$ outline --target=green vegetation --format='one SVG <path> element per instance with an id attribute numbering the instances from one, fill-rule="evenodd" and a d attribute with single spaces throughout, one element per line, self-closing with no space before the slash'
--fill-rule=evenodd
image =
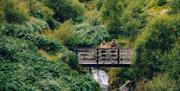
<path id="1" fill-rule="evenodd" d="M 121 27 L 120 21 L 120 17 L 122 13 L 122 8 L 120 7 L 122 7 L 119 1 L 117 0 L 106 0 L 103 5 L 100 11 L 101 11 L 102 22 L 105 23 L 106 26 L 108 31 L 109 31 L 110 34 L 117 34 L 121 33 L 121 29 L 120 25 Z"/>
<path id="2" fill-rule="evenodd" d="M 165 0 L 156 0 L 158 6 L 164 6 L 162 5 L 166 4 L 167 1 Z"/>
<path id="3" fill-rule="evenodd" d="M 179 13 L 180 11 L 180 0 L 172 0 L 171 3 L 170 8 L 171 6 L 172 12 L 173 13 Z"/>
<path id="4" fill-rule="evenodd" d="M 117 88 L 123 84 L 128 80 L 134 81 L 133 87 L 137 91 L 180 91 L 180 65 L 179 67 L 180 58 L 180 0 L 0 0 L 0 90 L 5 91 L 34 91 L 38 90 L 49 91 L 99 91 L 101 90 L 99 86 L 85 70 L 79 65 L 75 54 L 71 50 L 80 47 L 96 47 L 104 40 L 109 41 L 114 38 L 116 39 L 119 47 L 130 47 L 134 49 L 133 64 L 131 68 L 111 68 L 107 69 L 110 76 L 110 90 Z"/>
<path id="5" fill-rule="evenodd" d="M 45 4 L 46 5 L 54 10 L 55 14 L 53 16 L 55 19 L 62 22 L 68 19 L 76 19 L 76 18 L 81 16 L 83 13 L 85 8 L 83 8 L 83 4 L 79 3 L 79 1 L 77 0 L 42 0 Z"/>
<path id="6" fill-rule="evenodd" d="M 136 91 L 177 91 L 180 89 L 178 85 L 179 85 L 180 72 L 178 67 L 180 59 L 179 58 L 179 43 L 180 33 L 179 26 L 180 20 L 179 16 L 178 7 L 176 7 L 171 3 L 178 2 L 175 0 L 171 0 L 167 1 L 163 0 L 147 0 L 147 2 L 142 0 L 132 0 L 127 3 L 123 3 L 125 4 L 122 15 L 119 16 L 121 21 L 121 25 L 122 29 L 122 35 L 118 35 L 119 39 L 123 41 L 126 39 L 128 44 L 122 44 L 125 46 L 129 45 L 129 46 L 133 47 L 134 51 L 133 64 L 132 68 L 110 69 L 109 73 L 111 77 L 116 77 L 110 80 L 111 88 L 116 88 L 118 84 L 116 83 L 123 84 L 126 80 L 131 80 L 135 81 Z M 172 13 L 167 13 L 168 9 L 171 10 Z M 165 84 L 165 81 L 168 81 L 168 84 Z M 178 4 L 175 6 L 178 6 L 179 2 Z"/>
<path id="7" fill-rule="evenodd" d="M 5 91 L 35 91 L 39 90 L 48 91 L 91 91 L 100 90 L 99 85 L 94 81 L 90 75 L 85 72 L 82 72 L 81 68 L 78 64 L 75 54 L 66 48 L 63 44 L 64 43 L 62 39 L 58 39 L 58 35 L 53 38 L 48 37 L 45 33 L 48 31 L 54 31 L 54 34 L 59 31 L 57 27 L 57 32 L 55 26 L 64 26 L 59 23 L 57 18 L 63 17 L 63 21 L 67 20 L 72 18 L 73 20 L 81 14 L 83 14 L 82 8 L 78 2 L 71 1 L 67 1 L 64 6 L 65 7 L 60 7 L 62 9 L 58 11 L 55 10 L 59 7 L 54 8 L 50 6 L 57 2 L 48 3 L 47 1 L 33 0 L 1 0 L 0 3 L 1 4 L 0 9 L 0 16 L 1 20 L 0 29 L 0 76 L 1 74 L 0 81 L 0 90 Z M 61 3 L 67 0 L 57 0 Z M 59 15 L 58 17 L 59 12 L 65 15 Z M 50 28 L 55 28 L 55 30 L 51 30 Z M 71 16 L 64 17 L 69 14 Z M 60 28 L 61 31 L 64 28 Z M 73 5 L 70 3 L 74 3 Z"/>

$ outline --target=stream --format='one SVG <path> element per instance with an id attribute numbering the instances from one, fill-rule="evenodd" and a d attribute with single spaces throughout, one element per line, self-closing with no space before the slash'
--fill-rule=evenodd
<path id="1" fill-rule="evenodd" d="M 108 85 L 109 77 L 109 76 L 104 70 L 92 68 L 92 75 L 93 77 L 96 81 L 97 82 L 99 83 L 102 89 L 102 91 L 108 91 L 108 87 L 109 83 Z"/>
<path id="2" fill-rule="evenodd" d="M 100 84 L 100 86 L 102 89 L 102 91 L 108 91 L 108 87 L 109 85 L 108 80 L 109 82 L 109 77 L 108 72 L 107 74 L 104 70 L 95 68 L 91 68 L 93 79 L 95 79 L 96 82 Z M 130 91 L 128 90 L 132 91 L 134 90 L 130 90 L 130 88 L 126 86 L 130 83 L 130 81 L 126 81 L 126 83 L 119 88 L 115 89 L 121 91 Z"/>

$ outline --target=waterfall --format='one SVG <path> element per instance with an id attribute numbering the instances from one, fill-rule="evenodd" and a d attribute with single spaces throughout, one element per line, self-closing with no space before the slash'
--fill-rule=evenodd
<path id="1" fill-rule="evenodd" d="M 97 82 L 99 83 L 103 91 L 108 91 L 108 84 L 109 76 L 104 70 L 98 69 L 92 69 L 92 73 L 93 77 L 96 81 Z"/>

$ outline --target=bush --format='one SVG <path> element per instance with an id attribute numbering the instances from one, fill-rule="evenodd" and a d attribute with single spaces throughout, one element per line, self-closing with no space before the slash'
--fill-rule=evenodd
<path id="1" fill-rule="evenodd" d="M 50 28 L 53 30 L 59 25 L 59 22 L 58 21 L 53 19 L 49 19 L 48 21 L 47 19 L 47 22 Z"/>
<path id="2" fill-rule="evenodd" d="M 96 7 L 98 11 L 100 10 L 103 5 L 104 1 L 105 0 L 96 0 Z"/>
<path id="3" fill-rule="evenodd" d="M 82 4 L 78 2 L 80 1 L 76 0 L 43 0 L 46 5 L 51 8 L 55 11 L 55 13 L 53 17 L 57 20 L 62 22 L 71 18 L 74 19 L 78 16 L 81 16 L 84 12 L 84 8 Z"/>
<path id="4" fill-rule="evenodd" d="M 29 0 L 28 2 L 30 9 L 30 11 L 31 15 L 37 18 L 39 18 L 45 20 L 51 19 L 54 14 L 54 11 L 46 6 L 40 1 L 33 0 Z"/>
<path id="5" fill-rule="evenodd" d="M 131 41 L 131 42 L 135 41 L 135 40 L 137 36 L 141 31 L 141 29 L 142 29 L 146 26 L 147 20 L 146 21 L 147 14 L 143 12 L 143 10 L 145 7 L 146 6 L 147 6 L 146 2 L 150 3 L 148 1 L 148 0 L 147 1 L 139 0 L 137 1 L 129 1 L 129 4 L 127 4 L 125 9 L 124 10 L 122 15 L 120 19 L 121 19 L 122 29 L 121 37 L 122 36 L 126 37 L 125 38 L 129 37 Z"/>
<path id="6" fill-rule="evenodd" d="M 122 7 L 120 1 L 116 0 L 106 0 L 102 7 L 100 11 L 101 13 L 101 19 L 102 23 L 105 23 L 107 27 L 106 27 L 109 33 L 112 34 L 117 34 L 115 35 L 122 33 L 121 28 L 120 17 L 122 14 Z"/>
<path id="7" fill-rule="evenodd" d="M 16 36 L 20 35 L 24 35 L 34 33 L 40 33 L 49 28 L 48 24 L 46 22 L 36 19 L 32 19 L 32 21 L 27 22 L 24 24 L 4 24 L 0 26 L 2 32 L 6 34 L 14 34 L 14 37 L 16 34 Z"/>
<path id="8" fill-rule="evenodd" d="M 56 29 L 55 33 L 55 37 L 59 40 L 63 42 L 64 44 L 68 42 L 69 39 L 71 39 L 75 32 L 74 26 L 71 21 L 67 21 L 65 22 L 59 26 L 60 27 Z"/>
<path id="9" fill-rule="evenodd" d="M 159 74 L 159 75 L 155 77 L 154 76 L 152 80 L 145 84 L 145 88 L 146 87 L 144 91 L 176 91 L 176 88 L 174 80 L 170 79 L 167 74 Z"/>
<path id="10" fill-rule="evenodd" d="M 70 51 L 67 52 L 66 51 L 63 57 L 62 56 L 62 61 L 63 61 L 68 64 L 69 67 L 71 67 L 71 69 L 76 70 L 80 72 L 80 65 L 78 64 L 77 55 L 74 53 Z"/>
<path id="11" fill-rule="evenodd" d="M 171 0 L 171 4 L 170 5 L 172 12 L 173 13 L 175 14 L 180 12 L 180 0 Z"/>
<path id="12" fill-rule="evenodd" d="M 49 27 L 48 23 L 42 20 L 35 18 L 30 18 L 32 19 L 28 22 L 25 22 L 24 26 L 25 24 L 25 28 L 26 26 L 29 30 L 30 31 L 37 32 L 41 33 L 45 30 L 49 29 Z"/>
<path id="13" fill-rule="evenodd" d="M 107 31 L 102 26 L 98 25 L 92 26 L 94 25 L 83 24 L 79 24 L 81 25 L 76 25 L 75 27 L 76 31 L 74 35 L 68 40 L 67 41 L 66 43 L 65 41 L 65 45 L 69 47 L 71 49 L 73 49 L 79 47 L 93 47 L 100 43 L 104 40 L 110 39 L 108 38 L 110 37 Z"/>
<path id="14" fill-rule="evenodd" d="M 22 54 L 25 54 L 30 52 L 31 53 L 36 51 L 38 49 L 34 46 L 36 45 L 34 45 L 28 41 L 16 39 L 5 37 L 7 36 L 1 36 L 0 41 L 0 54 L 3 60 L 4 59 L 9 59 L 11 61 L 15 61 L 13 62 L 17 61 L 17 59 L 21 61 L 27 61 L 25 60 L 21 60 L 21 58 L 26 59 L 26 57 L 22 57 L 21 53 Z M 25 50 L 30 50 L 33 52 L 27 51 Z M 26 56 L 28 57 L 27 59 L 30 57 Z M 30 53 L 29 55 L 31 55 Z"/>
<path id="15" fill-rule="evenodd" d="M 161 59 L 164 54 L 172 49 L 176 41 L 178 36 L 178 32 L 174 31 L 174 28 L 171 26 L 178 26 L 175 24 L 180 24 L 174 20 L 175 18 L 178 22 L 177 18 L 164 17 L 162 18 L 156 18 L 152 20 L 155 20 L 151 22 L 147 25 L 146 29 L 136 42 L 136 46 L 135 49 L 136 53 L 135 62 L 135 73 L 139 73 L 135 75 L 140 79 L 144 78 L 148 78 L 146 79 L 152 78 L 155 73 L 161 71 L 161 67 L 164 62 Z M 143 69 L 144 70 L 139 70 L 139 69 Z"/>
<path id="16" fill-rule="evenodd" d="M 22 23 L 28 20 L 29 16 L 29 10 L 25 2 L 21 2 L 18 0 L 10 0 L 6 1 L 3 1 L 4 16 L 5 20 L 9 23 Z"/>
<path id="17" fill-rule="evenodd" d="M 0 23 L 3 23 L 5 20 L 4 15 L 4 11 L 2 5 L 2 1 L 0 1 Z"/>
<path id="18" fill-rule="evenodd" d="M 37 49 L 33 43 L 29 41 L 27 41 L 20 39 L 9 37 L 3 35 L 1 36 L 0 37 L 0 73 L 1 77 L 0 78 L 0 90 L 5 91 L 9 91 L 13 90 L 17 91 L 32 90 L 63 90 L 67 91 L 68 90 L 72 91 L 79 90 L 79 91 L 82 89 L 88 91 L 100 90 L 98 85 L 97 84 L 91 77 L 87 75 L 83 76 L 82 75 L 78 75 L 77 72 L 73 71 L 61 62 L 63 61 L 50 62 L 46 59 L 40 55 L 38 54 Z M 4 55 L 4 54 L 8 54 L 9 55 Z"/>
<path id="19" fill-rule="evenodd" d="M 162 6 L 162 5 L 166 4 L 167 1 L 165 0 L 156 0 L 158 6 Z"/>
<path id="20" fill-rule="evenodd" d="M 63 49 L 63 45 L 58 42 L 59 41 L 50 40 L 42 36 L 38 36 L 34 37 L 30 36 L 33 38 L 29 39 L 30 40 L 34 43 L 35 43 L 36 47 L 37 46 L 40 50 L 41 48 L 50 53 L 54 53 L 53 54 L 57 52 L 58 52 Z"/>
<path id="21" fill-rule="evenodd" d="M 81 2 L 88 2 L 93 0 L 78 0 Z"/>
<path id="22" fill-rule="evenodd" d="M 60 43 L 59 43 L 56 41 L 50 40 L 46 38 L 45 37 L 38 34 L 35 34 L 33 28 L 32 30 L 28 29 L 30 28 L 24 25 L 12 24 L 8 24 L 6 25 L 1 26 L 1 29 L 0 29 L 2 33 L 8 36 L 10 36 L 18 38 L 22 38 L 28 40 L 32 42 L 39 48 L 41 48 L 45 50 L 50 53 L 54 53 L 59 51 L 64 48 L 63 47 Z"/>
<path id="23" fill-rule="evenodd" d="M 67 21 L 58 28 L 56 32 L 55 30 L 55 37 L 59 39 L 58 40 L 62 41 L 64 45 L 65 45 L 71 49 L 74 49 L 78 47 L 93 47 L 100 43 L 101 41 L 105 39 L 109 39 L 109 35 L 108 32 L 104 29 L 106 28 L 104 28 L 99 25 L 95 25 L 95 26 L 87 24 L 84 24 L 74 25 L 69 21 Z"/>
<path id="24" fill-rule="evenodd" d="M 4 35 L 15 37 L 22 38 L 29 34 L 32 34 L 33 32 L 29 30 L 26 26 L 17 24 L 5 24 L 0 27 L 0 32 L 1 30 L 2 34 L 6 34 Z"/>
<path id="25" fill-rule="evenodd" d="M 176 87 L 177 91 L 180 89 L 179 84 L 180 86 L 180 77 L 179 79 L 180 75 L 180 68 L 179 64 L 180 56 L 179 58 L 180 51 L 180 47 L 178 46 L 179 44 L 179 42 L 177 41 L 174 47 L 170 52 L 165 55 L 164 56 L 162 59 L 164 62 L 164 63 L 161 68 L 162 70 L 168 74 L 170 78 L 174 80 L 176 83 Z"/>

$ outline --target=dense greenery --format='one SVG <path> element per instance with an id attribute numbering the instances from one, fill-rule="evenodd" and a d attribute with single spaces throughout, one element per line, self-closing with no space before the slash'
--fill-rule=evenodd
<path id="1" fill-rule="evenodd" d="M 180 20 L 178 8 L 178 0 L 171 0 L 167 2 L 166 0 L 147 0 L 147 2 L 143 0 L 133 0 L 123 4 L 126 4 L 120 17 L 123 34 L 122 36 L 124 36 L 129 39 L 132 43 L 127 45 L 131 46 L 134 48 L 133 67 L 129 69 L 128 68 L 116 70 L 114 70 L 114 74 L 111 69 L 110 71 L 110 75 L 115 75 L 116 77 L 114 81 L 114 79 L 110 80 L 112 88 L 116 88 L 117 83 L 123 84 L 126 80 L 131 80 L 135 81 L 136 85 L 136 90 L 139 91 L 177 91 L 180 89 L 178 85 L 179 85 L 180 80 L 179 82 L 180 73 L 179 68 L 179 60 L 180 62 L 179 55 L 179 44 L 180 32 L 179 28 Z M 170 13 L 166 12 L 166 13 L 162 15 L 162 11 L 164 13 L 166 9 L 167 8 L 161 8 L 166 6 L 172 8 L 171 9 Z M 158 14 L 154 14 L 153 16 L 153 12 L 161 12 Z M 164 84 L 167 83 L 169 84 Z"/>
<path id="2" fill-rule="evenodd" d="M 78 0 L 43 0 L 43 1 L 48 7 L 52 8 L 55 12 L 55 14 L 53 16 L 55 19 L 62 22 L 66 20 L 71 18 L 74 19 L 77 17 L 79 17 L 83 14 L 84 10 L 83 5 L 81 3 L 80 4 Z"/>
<path id="3" fill-rule="evenodd" d="M 122 8 L 120 7 L 122 7 L 119 1 L 117 0 L 111 0 L 113 1 L 109 0 L 106 0 L 103 5 L 101 9 L 102 14 L 101 14 L 103 22 L 105 22 L 108 30 L 110 34 L 114 34 L 122 32 L 121 31 L 120 26 L 121 26 L 120 23 L 119 17 L 120 17 L 122 13 Z"/>
<path id="4" fill-rule="evenodd" d="M 55 62 L 48 62 L 48 60 L 37 53 L 37 47 L 34 45 L 29 41 L 27 41 L 10 37 L 5 36 L 1 36 L 0 41 L 1 41 L 0 46 L 1 51 L 0 52 L 1 53 L 0 58 L 1 59 L 0 64 L 1 65 L 0 69 L 0 73 L 1 75 L 0 80 L 1 84 L 0 85 L 0 89 L 4 91 L 15 90 L 17 91 L 22 90 L 51 90 L 49 91 L 59 90 L 57 91 L 64 90 L 74 91 L 79 90 L 77 91 L 84 90 L 88 91 L 91 90 L 89 89 L 94 90 L 99 88 L 94 88 L 96 84 L 94 81 L 92 81 L 88 75 L 80 76 L 78 76 L 78 73 L 73 71 L 65 65 L 60 60 Z"/>
<path id="5" fill-rule="evenodd" d="M 133 65 L 129 68 L 119 68 L 115 69 L 111 68 L 107 69 L 110 76 L 110 90 L 116 88 L 125 83 L 125 81 L 130 80 L 134 83 L 130 85 L 137 91 L 180 91 L 180 65 L 179 67 L 180 57 L 180 0 L 0 0 L 0 90 L 5 91 L 34 91 L 38 90 L 49 91 L 99 91 L 101 90 L 99 86 L 86 71 L 81 68 L 75 54 L 71 50 L 80 47 L 96 47 L 104 40 L 109 41 L 114 37 L 117 41 L 118 45 L 122 47 L 129 47 L 133 48 Z"/>
<path id="6" fill-rule="evenodd" d="M 136 60 L 135 64 L 136 70 L 138 74 L 137 75 L 142 78 L 143 77 L 152 78 L 155 73 L 160 71 L 160 66 L 164 63 L 160 59 L 163 55 L 172 49 L 174 45 L 177 40 L 178 35 L 178 31 L 174 31 L 174 29 L 177 30 L 179 26 L 175 26 L 180 23 L 178 17 L 176 17 L 173 19 L 169 18 L 171 17 L 166 17 L 164 18 L 157 18 L 148 25 L 147 26 L 147 30 L 145 30 L 139 40 L 139 41 L 136 46 L 137 46 L 135 50 L 137 51 L 135 60 Z M 141 68 L 145 69 L 143 70 L 137 70 Z M 143 62 L 139 62 L 142 61 L 143 59 Z M 173 22 L 175 23 L 170 23 Z M 153 61 L 150 61 L 151 60 Z"/>
<path id="7" fill-rule="evenodd" d="M 5 91 L 27 91 L 25 90 L 32 91 L 40 90 L 47 91 L 91 91 L 100 90 L 99 85 L 94 81 L 90 75 L 85 72 L 81 73 L 81 70 L 75 55 L 73 53 L 66 49 L 61 40 L 52 39 L 43 34 L 48 30 L 53 29 L 60 24 L 58 21 L 62 21 L 69 19 L 74 19 L 83 13 L 83 6 L 78 6 L 82 4 L 77 2 L 72 1 L 62 0 L 58 0 L 59 4 L 64 3 L 64 7 L 57 6 L 54 8 L 51 6 L 58 2 L 53 1 L 52 0 L 50 4 L 48 0 L 41 1 L 39 0 L 11 0 L 5 1 L 7 0 L 0 0 L 0 16 L 1 20 L 0 29 L 0 76 L 1 74 L 0 81 L 0 90 Z M 53 55 L 53 60 L 48 60 Z M 65 15 L 57 15 L 60 13 Z M 59 11 L 55 11 L 60 8 Z M 61 17 L 61 20 L 57 19 Z"/>
<path id="8" fill-rule="evenodd" d="M 179 13 L 180 11 L 180 0 L 172 0 L 171 3 L 170 8 L 171 6 L 172 12 L 173 13 Z"/>
<path id="9" fill-rule="evenodd" d="M 76 30 L 75 31 L 74 35 L 71 35 L 73 36 L 69 38 L 65 43 L 65 45 L 72 47 L 70 48 L 85 47 L 94 47 L 98 44 L 105 39 L 108 40 L 110 36 L 109 35 L 107 31 L 105 30 L 106 29 L 98 25 L 92 26 L 94 25 L 84 24 L 82 25 L 78 25 L 74 26 Z"/>

